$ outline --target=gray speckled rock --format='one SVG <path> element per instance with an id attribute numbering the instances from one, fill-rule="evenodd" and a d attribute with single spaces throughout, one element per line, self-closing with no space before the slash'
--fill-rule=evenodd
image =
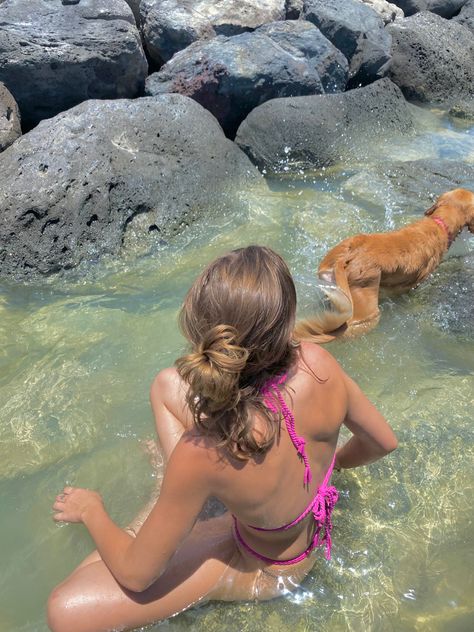
<path id="1" fill-rule="evenodd" d="M 151 58 L 159 64 L 168 61 L 174 54 L 200 39 L 206 39 L 219 35 L 229 36 L 251 30 L 266 23 L 286 19 L 286 0 L 199 0 L 191 2 L 184 0 L 140 0 L 141 27 L 145 43 Z"/>
<path id="2" fill-rule="evenodd" d="M 349 62 L 350 78 L 349 86 L 353 87 L 370 83 L 386 75 L 390 61 L 391 38 L 385 29 L 383 20 L 375 11 L 368 6 L 356 0 L 304 0 L 303 17 L 317 26 L 328 39 L 345 55 Z"/>
<path id="3" fill-rule="evenodd" d="M 146 93 L 150 95 L 177 92 L 193 98 L 214 114 L 228 135 L 233 137 L 239 124 L 253 108 L 270 99 L 280 97 L 324 93 L 324 88 L 319 72 L 323 73 L 325 84 L 329 90 L 343 89 L 347 78 L 347 61 L 314 26 L 305 22 L 279 22 L 250 33 L 245 33 L 231 37 L 219 36 L 208 41 L 195 42 L 186 49 L 178 53 L 156 73 L 147 78 Z"/>
<path id="4" fill-rule="evenodd" d="M 367 5 L 371 8 L 378 13 L 383 20 L 385 25 L 394 21 L 395 19 L 404 17 L 404 13 L 402 9 L 395 4 L 384 0 L 357 0 Z"/>
<path id="5" fill-rule="evenodd" d="M 147 71 L 147 64 L 132 12 L 124 0 L 84 0 L 74 5 L 64 5 L 58 0 L 8 0 L 0 5 L 0 79 L 14 95 L 21 112 L 23 125 L 29 127 L 87 99 L 104 98 L 135 97 L 142 91 Z"/>
<path id="6" fill-rule="evenodd" d="M 0 83 L 0 151 L 2 151 L 16 140 L 21 134 L 20 113 L 17 105 L 12 95 L 2 83 Z"/>
<path id="7" fill-rule="evenodd" d="M 400 134 L 409 133 L 413 130 L 412 116 L 400 90 L 387 79 L 382 79 L 366 87 L 339 94 L 324 95 L 271 100 L 252 111 L 239 128 L 235 140 L 260 169 L 272 172 L 294 171 L 321 167 L 362 158 L 371 152 L 370 141 L 380 142 L 394 133 Z"/>
<path id="8" fill-rule="evenodd" d="M 265 34 L 281 47 L 296 58 L 306 59 L 309 65 L 315 68 L 320 78 L 325 92 L 330 93 L 343 91 L 347 85 L 349 71 L 347 59 L 313 24 L 305 20 L 291 21 L 287 20 L 271 23 L 258 28 L 256 32 Z"/>
<path id="9" fill-rule="evenodd" d="M 236 145 L 226 138 L 214 117 L 191 99 L 178 95 L 164 95 L 156 98 L 106 101 L 91 100 L 40 124 L 0 154 L 0 275 L 27 276 L 35 272 L 46 274 L 77 266 L 81 262 L 120 252 L 124 235 L 133 224 L 159 238 L 171 236 L 198 217 L 231 211 L 236 203 L 234 192 L 263 181 L 260 174 Z"/>
<path id="10" fill-rule="evenodd" d="M 468 28 L 472 31 L 474 31 L 474 0 L 468 0 L 464 5 L 459 14 L 452 20 Z"/>
<path id="11" fill-rule="evenodd" d="M 392 62 L 389 73 L 392 80 L 401 88 L 407 99 L 420 102 L 449 103 L 474 94 L 474 39 L 470 30 L 454 21 L 445 19 L 433 13 L 423 12 L 388 25 L 387 30 L 392 34 Z"/>
<path id="12" fill-rule="evenodd" d="M 454 16 L 466 2 L 466 0 L 393 0 L 393 2 L 403 10 L 406 16 L 409 16 L 422 11 L 430 11 L 448 19 Z"/>

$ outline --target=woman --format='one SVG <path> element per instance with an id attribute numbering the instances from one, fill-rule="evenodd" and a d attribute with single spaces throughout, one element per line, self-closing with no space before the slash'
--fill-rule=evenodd
<path id="1" fill-rule="evenodd" d="M 293 341 L 297 295 L 286 263 L 269 248 L 252 246 L 229 253 L 210 264 L 190 288 L 181 310 L 180 325 L 192 349 L 171 368 L 159 372 L 150 390 L 159 441 L 168 462 L 159 497 L 135 537 L 116 526 L 105 511 L 100 495 L 90 490 L 66 487 L 54 502 L 55 520 L 84 523 L 98 547 L 51 595 L 48 609 L 49 625 L 54 632 L 95 632 L 114 629 L 131 629 L 168 617 L 198 603 L 210 600 L 270 599 L 297 586 L 314 565 L 320 545 L 330 557 L 331 539 L 331 514 L 338 492 L 328 483 L 333 468 L 350 468 L 373 462 L 395 449 L 398 442 L 386 421 L 327 351 L 313 344 Z M 224 515 L 204 521 L 196 520 L 205 502 L 211 495 L 219 498 L 228 510 Z M 339 429 L 344 423 L 354 436 L 336 452 Z"/>

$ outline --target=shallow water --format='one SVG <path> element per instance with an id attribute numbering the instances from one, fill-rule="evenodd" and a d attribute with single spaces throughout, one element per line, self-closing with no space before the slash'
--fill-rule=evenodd
<path id="1" fill-rule="evenodd" d="M 363 164 L 268 181 L 269 189 L 244 193 L 246 211 L 212 225 L 198 226 L 149 257 L 102 263 L 87 274 L 53 279 L 32 287 L 4 283 L 0 289 L 0 536 L 0 632 L 45 632 L 44 605 L 49 591 L 93 548 L 81 525 L 57 526 L 50 519 L 52 499 L 65 482 L 100 489 L 114 518 L 124 525 L 144 504 L 157 481 L 143 444 L 154 434 L 147 392 L 155 372 L 170 364 L 183 347 L 174 319 L 185 291 L 205 263 L 225 250 L 258 241 L 277 249 L 286 258 L 296 278 L 303 313 L 319 301 L 313 273 L 326 249 L 353 232 L 391 229 L 418 218 L 423 208 L 415 199 L 408 210 L 393 191 L 367 179 L 363 197 L 359 191 L 370 164 Z M 473 505 L 474 471 L 473 389 L 474 239 L 463 233 L 433 276 L 420 288 L 397 299 L 383 300 L 380 326 L 366 337 L 328 347 L 392 422 L 401 442 L 398 452 L 369 467 L 334 475 L 342 496 L 335 513 L 333 559 L 329 564 L 322 557 L 299 592 L 267 604 L 210 604 L 177 616 L 150 629 L 207 630 L 389 631 L 465 631 L 474 629 L 474 509 Z M 474 164 L 474 126 L 452 124 L 442 112 L 418 110 L 418 134 L 378 146 L 372 162 L 444 157 Z"/>

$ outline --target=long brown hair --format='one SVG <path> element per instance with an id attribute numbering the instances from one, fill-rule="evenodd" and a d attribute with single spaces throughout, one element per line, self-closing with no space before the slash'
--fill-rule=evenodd
<path id="1" fill-rule="evenodd" d="M 292 277 L 284 260 L 271 249 L 261 246 L 251 246 L 232 251 L 211 263 L 196 280 L 186 295 L 179 317 L 180 327 L 191 345 L 191 352 L 176 361 L 178 373 L 188 385 L 187 402 L 199 431 L 216 439 L 219 446 L 241 459 L 247 459 L 256 454 L 266 452 L 273 444 L 279 430 L 279 424 L 263 404 L 261 393 L 262 386 L 269 378 L 286 372 L 295 361 L 297 344 L 292 339 L 296 310 L 296 292 Z M 259 411 L 266 423 L 262 437 L 256 438 L 254 432 L 253 413 Z"/>

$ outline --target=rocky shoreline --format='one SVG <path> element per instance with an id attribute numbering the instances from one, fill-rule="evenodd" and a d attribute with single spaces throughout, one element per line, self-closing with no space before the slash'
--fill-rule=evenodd
<path id="1" fill-rule="evenodd" d="M 414 126 L 408 102 L 437 104 L 462 118 L 474 118 L 474 0 L 284 0 L 194 0 L 0 0 L 0 276 L 25 279 L 54 273 L 106 255 L 120 255 L 125 233 L 132 228 L 162 241 L 199 218 L 233 210 L 237 191 L 265 185 L 261 173 L 309 170 L 354 160 L 367 150 L 368 143 L 395 134 L 410 134 Z"/>

